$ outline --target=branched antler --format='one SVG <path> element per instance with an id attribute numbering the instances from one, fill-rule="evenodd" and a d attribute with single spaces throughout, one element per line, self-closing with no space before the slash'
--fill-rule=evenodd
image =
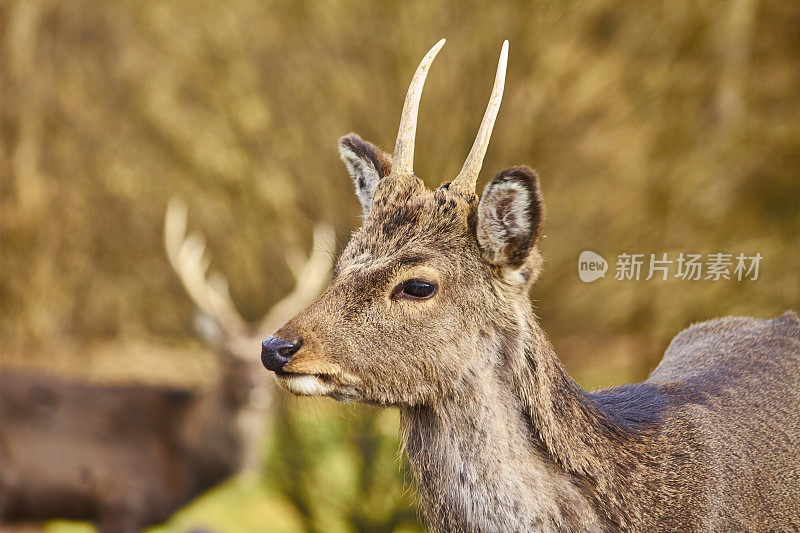
<path id="1" fill-rule="evenodd" d="M 261 321 L 256 325 L 245 320 L 237 310 L 230 295 L 227 280 L 217 273 L 208 274 L 209 260 L 205 253 L 205 239 L 197 232 L 187 233 L 187 205 L 177 198 L 171 198 L 165 215 L 164 236 L 165 249 L 170 262 L 188 294 L 201 311 L 215 320 L 221 327 L 228 343 L 233 347 L 245 343 L 250 350 L 231 350 L 235 353 L 250 353 L 257 355 L 259 351 L 251 346 L 253 338 L 269 335 L 287 319 L 310 303 L 325 286 L 332 263 L 333 255 L 328 249 L 333 240 L 333 228 L 328 224 L 319 224 L 315 227 L 312 251 L 308 256 L 298 248 L 291 248 L 285 252 L 285 260 L 296 280 L 294 290 L 270 308 Z"/>
<path id="2" fill-rule="evenodd" d="M 260 443 L 268 417 L 268 407 L 271 403 L 272 390 L 267 387 L 268 376 L 260 362 L 260 340 L 269 335 L 289 317 L 308 305 L 322 290 L 327 281 L 334 254 L 326 250 L 331 249 L 334 236 L 332 227 L 326 223 L 315 226 L 312 252 L 308 256 L 298 248 L 290 248 L 285 253 L 285 260 L 296 280 L 294 289 L 267 311 L 264 318 L 256 324 L 249 322 L 242 317 L 231 298 L 226 277 L 216 273 L 209 274 L 209 260 L 204 237 L 196 232 L 187 233 L 187 205 L 182 201 L 174 197 L 169 203 L 165 214 L 164 243 L 169 262 L 181 281 L 187 293 L 200 311 L 214 322 L 214 328 L 200 328 L 200 334 L 221 353 L 229 354 L 247 363 L 236 370 L 246 376 L 251 387 L 247 392 L 248 402 L 236 414 L 236 422 L 243 439 L 242 458 L 242 470 L 256 471 L 260 464 Z"/>
<path id="3" fill-rule="evenodd" d="M 313 243 L 311 252 L 307 257 L 297 249 L 291 250 L 286 254 L 286 261 L 295 278 L 296 283 L 293 291 L 274 305 L 259 323 L 258 332 L 264 335 L 270 334 L 295 314 L 311 303 L 319 294 L 327 282 L 333 259 L 333 254 L 329 249 L 334 238 L 333 228 L 328 224 L 323 223 L 315 226 L 313 234 Z"/>
<path id="4" fill-rule="evenodd" d="M 164 237 L 166 252 L 171 265 L 181 281 L 186 291 L 200 310 L 217 320 L 230 337 L 246 334 L 246 323 L 233 304 L 228 288 L 227 280 L 219 274 L 207 275 L 209 261 L 205 254 L 205 239 L 199 233 L 193 232 L 187 236 L 187 205 L 182 201 L 173 197 L 169 202 L 165 216 Z"/>

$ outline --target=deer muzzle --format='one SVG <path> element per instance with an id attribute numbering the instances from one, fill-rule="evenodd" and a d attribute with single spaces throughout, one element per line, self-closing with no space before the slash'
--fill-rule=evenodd
<path id="1" fill-rule="evenodd" d="M 278 373 L 283 372 L 283 367 L 289 362 L 293 354 L 299 350 L 302 344 L 301 342 L 294 343 L 274 336 L 269 336 L 262 343 L 261 359 L 262 363 L 266 369 Z"/>

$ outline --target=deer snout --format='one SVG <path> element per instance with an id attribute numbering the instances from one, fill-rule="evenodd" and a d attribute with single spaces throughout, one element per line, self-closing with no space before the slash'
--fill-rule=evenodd
<path id="1" fill-rule="evenodd" d="M 295 343 L 273 336 L 269 336 L 262 342 L 261 361 L 265 368 L 274 372 L 281 372 L 283 368 L 289 361 L 293 354 L 299 350 L 302 344 L 301 340 Z"/>

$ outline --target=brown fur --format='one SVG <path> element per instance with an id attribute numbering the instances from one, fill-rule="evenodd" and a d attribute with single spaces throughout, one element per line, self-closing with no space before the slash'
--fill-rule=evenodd
<path id="1" fill-rule="evenodd" d="M 218 484 L 237 470 L 241 462 L 243 443 L 236 424 L 236 416 L 246 401 L 248 386 L 240 380 L 249 373 L 240 359 L 229 356 L 225 359 L 223 379 L 212 390 L 202 393 L 156 386 L 80 384 L 49 376 L 3 371 L 0 375 L 0 524 L 61 519 L 89 520 L 95 522 L 102 533 L 140 532 L 144 527 L 165 521 L 173 512 L 204 491 Z"/>
<path id="2" fill-rule="evenodd" d="M 415 176 L 381 177 L 360 227 L 339 258 L 330 286 L 319 299 L 277 331 L 277 336 L 303 345 L 278 376 L 280 383 L 297 394 L 319 395 L 397 407 L 401 414 L 402 435 L 429 527 L 436 531 L 684 531 L 783 530 L 800 528 L 800 320 L 790 312 L 777 319 L 726 318 L 694 326 L 676 337 L 658 367 L 645 382 L 594 393 L 585 392 L 569 377 L 535 319 L 527 295 L 541 268 L 537 245 L 543 213 L 536 175 L 524 166 L 502 172 L 486 188 L 479 204 L 475 196 L 462 197 L 444 186 L 429 192 Z M 438 292 L 428 300 L 393 299 L 400 282 L 417 278 L 438 284 Z M 344 156 L 359 157 L 359 150 L 345 139 L 341 147 Z"/>

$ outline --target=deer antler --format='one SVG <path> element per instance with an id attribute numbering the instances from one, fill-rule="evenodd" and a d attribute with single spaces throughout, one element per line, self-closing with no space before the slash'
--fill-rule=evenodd
<path id="1" fill-rule="evenodd" d="M 441 39 L 429 50 L 420 63 L 411 81 L 403 107 L 393 158 L 392 175 L 413 175 L 413 160 L 418 111 L 422 92 L 428 71 L 434 59 L 445 43 L 445 39 Z"/>
<path id="2" fill-rule="evenodd" d="M 173 197 L 169 202 L 165 216 L 164 235 L 165 248 L 169 261 L 191 299 L 203 312 L 216 319 L 226 332 L 231 336 L 243 335 L 247 329 L 246 322 L 236 309 L 230 296 L 227 281 L 224 277 L 218 274 L 207 277 L 209 261 L 205 254 L 205 240 L 202 235 L 194 232 L 187 236 L 187 205 L 182 201 Z"/>
<path id="3" fill-rule="evenodd" d="M 286 261 L 297 281 L 293 291 L 274 305 L 256 327 L 245 320 L 237 310 L 229 292 L 227 280 L 216 272 L 208 276 L 209 259 L 205 256 L 205 239 L 195 231 L 187 236 L 187 205 L 177 198 L 171 198 L 165 214 L 164 237 L 165 249 L 171 265 L 181 281 L 186 291 L 198 308 L 218 322 L 232 344 L 250 344 L 250 338 L 268 335 L 288 318 L 310 303 L 321 291 L 327 280 L 327 276 L 332 264 L 333 254 L 326 250 L 325 243 L 331 243 L 334 237 L 333 228 L 328 224 L 322 223 L 315 226 L 312 253 L 307 257 L 297 248 L 286 251 Z M 258 355 L 257 350 L 242 350 L 243 353 Z M 236 354 L 241 350 L 233 350 Z"/>
<path id="4" fill-rule="evenodd" d="M 333 227 L 326 223 L 320 223 L 315 226 L 313 234 L 313 241 L 311 253 L 303 259 L 304 254 L 298 250 L 290 250 L 291 254 L 287 252 L 286 261 L 295 277 L 296 283 L 292 292 L 272 306 L 272 307 L 258 325 L 257 331 L 263 336 L 273 333 L 280 326 L 300 310 L 310 304 L 319 294 L 326 285 L 333 260 L 333 255 L 329 248 L 335 237 Z"/>
<path id="5" fill-rule="evenodd" d="M 473 145 L 459 173 L 450 186 L 450 190 L 454 191 L 469 197 L 475 194 L 477 180 L 487 151 L 490 138 L 503 96 L 508 58 L 508 39 L 503 44 L 491 96 Z"/>

